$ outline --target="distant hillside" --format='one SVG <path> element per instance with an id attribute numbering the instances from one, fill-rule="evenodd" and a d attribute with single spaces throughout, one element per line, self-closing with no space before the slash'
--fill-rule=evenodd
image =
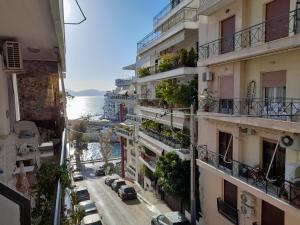
<path id="1" fill-rule="evenodd" d="M 73 96 L 102 96 L 107 92 L 105 91 L 101 91 L 94 89 L 86 89 L 88 90 L 75 91 L 71 90 L 67 90 L 68 93 Z"/>

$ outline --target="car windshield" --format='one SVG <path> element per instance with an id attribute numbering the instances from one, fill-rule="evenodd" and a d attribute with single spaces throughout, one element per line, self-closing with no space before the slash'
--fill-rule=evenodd
<path id="1" fill-rule="evenodd" d="M 125 184 L 124 185 L 126 184 L 125 181 L 120 181 L 116 184 L 121 185 Z"/>
<path id="2" fill-rule="evenodd" d="M 135 191 L 135 189 L 133 188 L 125 188 L 124 192 L 127 193 L 134 193 Z"/>
<path id="3" fill-rule="evenodd" d="M 82 191 L 78 191 L 77 194 L 80 195 L 84 195 L 88 194 L 88 191 L 86 190 L 80 190 Z"/>
<path id="4" fill-rule="evenodd" d="M 96 207 L 94 202 L 84 205 L 85 210 L 86 209 L 95 208 Z"/>

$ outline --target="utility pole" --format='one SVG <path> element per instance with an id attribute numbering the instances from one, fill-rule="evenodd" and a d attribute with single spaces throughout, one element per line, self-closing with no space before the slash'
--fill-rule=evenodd
<path id="1" fill-rule="evenodd" d="M 195 190 L 195 165 L 194 138 L 194 130 L 195 126 L 194 121 L 194 106 L 192 103 L 190 110 L 190 148 L 191 160 L 190 164 L 191 174 L 190 180 L 191 178 L 191 194 L 190 199 L 191 203 L 191 225 L 196 225 L 196 209 Z"/>

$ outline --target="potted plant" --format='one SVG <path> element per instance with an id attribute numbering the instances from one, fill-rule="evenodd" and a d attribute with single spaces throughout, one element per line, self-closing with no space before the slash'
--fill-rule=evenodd
<path id="1" fill-rule="evenodd" d="M 203 110 L 205 112 L 209 112 L 211 108 L 212 107 L 213 107 L 215 103 L 215 99 L 212 94 L 212 92 L 206 89 L 203 94 L 199 96 L 199 105 Z"/>

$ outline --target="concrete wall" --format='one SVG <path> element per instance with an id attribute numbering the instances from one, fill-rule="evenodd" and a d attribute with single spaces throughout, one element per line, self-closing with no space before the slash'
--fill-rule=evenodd
<path id="1" fill-rule="evenodd" d="M 10 132 L 10 127 L 9 108 L 9 102 L 8 89 L 8 85 L 7 74 L 4 73 L 2 69 L 2 57 L 0 54 L 0 125 L 0 136 L 3 135 L 8 135 Z"/>
<path id="2" fill-rule="evenodd" d="M 1 224 L 18 225 L 20 225 L 20 207 L 15 203 L 11 201 L 5 197 L 1 195 L 0 196 L 0 203 L 1 201 L 0 208 L 0 212 Z"/>

